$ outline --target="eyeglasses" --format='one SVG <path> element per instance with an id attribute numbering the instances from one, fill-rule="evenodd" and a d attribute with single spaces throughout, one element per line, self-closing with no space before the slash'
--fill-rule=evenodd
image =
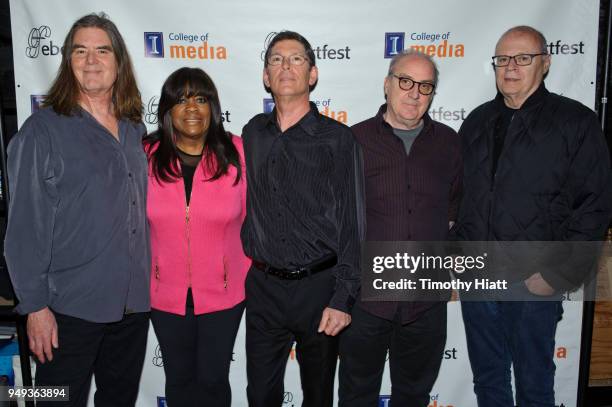
<path id="1" fill-rule="evenodd" d="M 407 77 L 403 77 L 392 73 L 392 76 L 398 79 L 400 89 L 407 91 L 412 89 L 418 83 L 418 92 L 423 95 L 427 96 L 433 93 L 435 89 L 435 85 L 431 83 L 427 82 L 419 82 Z"/>
<path id="2" fill-rule="evenodd" d="M 535 53 L 533 54 L 519 54 L 514 56 L 502 55 L 497 55 L 492 57 L 494 67 L 501 67 L 508 66 L 513 58 L 517 66 L 527 66 L 532 64 L 534 57 L 542 55 L 547 55 L 547 53 Z"/>
<path id="3" fill-rule="evenodd" d="M 284 60 L 287 59 L 290 65 L 294 65 L 298 66 L 303 65 L 306 61 L 310 61 L 305 55 L 299 54 L 293 54 L 286 57 L 279 54 L 273 54 L 268 57 L 267 62 L 269 65 L 276 66 L 283 64 Z"/>

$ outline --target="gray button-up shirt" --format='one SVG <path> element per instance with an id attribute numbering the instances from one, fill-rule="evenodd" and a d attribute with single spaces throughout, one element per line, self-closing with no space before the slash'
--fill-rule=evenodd
<path id="1" fill-rule="evenodd" d="M 141 312 L 150 310 L 149 285 L 150 261 L 148 227 L 145 214 L 147 163 L 141 140 L 146 131 L 143 124 L 124 120 L 119 121 L 119 142 L 87 112 L 82 110 L 73 116 L 59 115 L 47 107 L 28 118 L 8 147 L 8 172 L 11 197 L 5 244 L 5 257 L 19 303 L 17 312 L 24 314 L 39 310 L 47 306 L 57 312 L 94 322 L 111 322 L 120 320 L 126 312 Z"/>

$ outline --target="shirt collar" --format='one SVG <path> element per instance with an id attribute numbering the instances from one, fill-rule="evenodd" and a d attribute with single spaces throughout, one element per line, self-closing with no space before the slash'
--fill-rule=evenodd
<path id="1" fill-rule="evenodd" d="M 519 109 L 513 109 L 516 110 L 526 110 L 543 102 L 546 97 L 549 93 L 545 86 L 544 82 L 542 82 L 533 94 L 531 94 Z M 495 100 L 498 105 L 498 109 L 505 106 L 503 95 L 498 91 Z"/>
<path id="2" fill-rule="evenodd" d="M 380 107 L 376 116 L 376 120 L 377 128 L 379 132 L 392 132 L 393 130 L 390 124 L 385 121 L 384 116 L 386 112 L 387 108 L 387 104 L 385 103 L 380 106 Z M 423 126 L 421 130 L 421 133 L 431 125 L 432 120 L 427 112 L 423 115 Z"/>
<path id="3" fill-rule="evenodd" d="M 309 101 L 310 109 L 293 127 L 300 126 L 308 135 L 314 136 L 320 120 L 320 115 L 315 103 Z M 277 111 L 276 106 L 271 113 L 269 113 L 263 124 L 264 124 L 264 127 L 273 126 L 278 127 L 276 115 Z"/>

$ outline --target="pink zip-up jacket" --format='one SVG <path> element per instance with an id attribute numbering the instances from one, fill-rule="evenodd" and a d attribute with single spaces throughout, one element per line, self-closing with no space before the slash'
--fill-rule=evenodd
<path id="1" fill-rule="evenodd" d="M 147 215 L 150 227 L 152 261 L 151 280 L 151 308 L 184 316 L 188 287 L 192 288 L 195 315 L 231 308 L 245 299 L 244 283 L 251 261 L 244 254 L 240 238 L 240 232 L 246 211 L 246 179 L 242 139 L 232 135 L 232 140 L 239 153 L 242 169 L 241 180 L 235 186 L 236 167 L 230 166 L 227 174 L 214 181 L 207 181 L 203 166 L 199 164 L 195 172 L 189 207 L 186 206 L 184 181 L 180 179 L 173 183 L 157 182 L 149 165 L 147 204 Z"/>

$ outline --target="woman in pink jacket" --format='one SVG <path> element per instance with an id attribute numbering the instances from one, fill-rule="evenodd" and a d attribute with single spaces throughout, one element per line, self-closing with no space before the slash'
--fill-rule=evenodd
<path id="1" fill-rule="evenodd" d="M 163 85 L 158 108 L 158 130 L 145 141 L 149 162 L 147 214 L 150 226 L 152 257 L 151 290 L 151 318 L 162 351 L 166 381 L 166 398 L 169 406 L 231 406 L 231 392 L 228 375 L 234 342 L 244 308 L 244 280 L 251 261 L 243 253 L 240 238 L 240 230 L 245 214 L 246 184 L 242 140 L 224 130 L 219 99 L 214 83 L 205 72 L 197 68 L 181 68 L 170 75 Z"/>

